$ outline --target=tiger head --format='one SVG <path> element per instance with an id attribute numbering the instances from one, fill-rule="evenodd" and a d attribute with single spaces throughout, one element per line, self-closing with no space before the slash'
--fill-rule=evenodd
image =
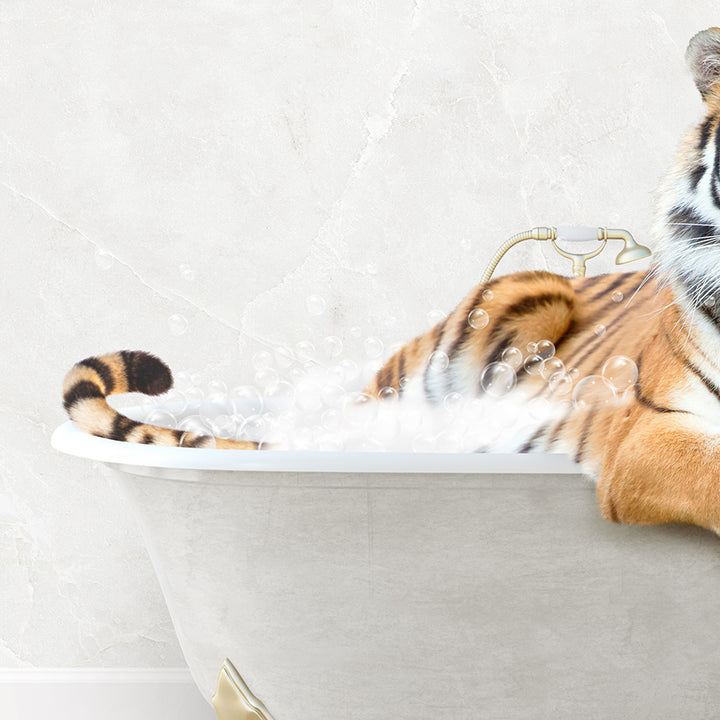
<path id="1" fill-rule="evenodd" d="M 720 322 L 720 28 L 713 27 L 698 33 L 692 38 L 686 52 L 686 60 L 704 102 L 702 120 L 686 134 L 674 165 L 660 189 L 658 210 L 654 232 L 658 247 L 658 268 L 665 281 L 672 284 L 680 301 L 693 316 L 703 316 L 717 326 Z"/>

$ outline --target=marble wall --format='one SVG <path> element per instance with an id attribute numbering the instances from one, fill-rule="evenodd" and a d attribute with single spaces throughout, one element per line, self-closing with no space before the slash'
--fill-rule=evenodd
<path id="1" fill-rule="evenodd" d="M 236 384 L 251 378 L 251 356 L 259 348 L 337 335 L 352 349 L 368 334 L 392 344 L 428 327 L 428 313 L 449 310 L 478 279 L 493 250 L 511 233 L 536 225 L 577 223 L 626 227 L 648 244 L 654 189 L 670 160 L 681 132 L 699 114 L 700 102 L 682 58 L 692 33 L 719 22 L 713 0 L 610 0 L 604 3 L 536 0 L 234 2 L 230 0 L 140 2 L 4 0 L 0 3 L 0 282 L 2 369 L 0 376 L 0 666 L 166 666 L 183 662 L 160 592 L 128 508 L 93 463 L 60 455 L 49 448 L 49 434 L 65 418 L 60 402 L 60 379 L 73 362 L 88 355 L 123 348 L 146 348 L 180 368 Z M 568 268 L 548 250 L 530 244 L 512 251 L 499 270 L 542 267 L 567 272 Z M 309 314 L 305 299 L 317 295 L 326 301 L 322 315 Z M 610 270 L 611 256 L 590 269 Z"/>

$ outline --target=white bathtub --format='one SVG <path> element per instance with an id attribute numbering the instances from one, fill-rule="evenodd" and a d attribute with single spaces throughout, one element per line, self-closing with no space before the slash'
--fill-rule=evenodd
<path id="1" fill-rule="evenodd" d="M 60 451 L 100 461 L 131 499 L 186 658 L 201 692 L 210 699 L 224 658 L 230 658 L 253 694 L 263 702 L 273 720 L 450 720 L 566 718 L 714 718 L 720 703 L 720 541 L 711 533 L 690 527 L 629 528 L 600 519 L 593 486 L 561 455 L 451 455 L 248 452 L 157 447 L 120 443 L 84 435 L 67 422 L 54 433 L 52 443 Z"/>

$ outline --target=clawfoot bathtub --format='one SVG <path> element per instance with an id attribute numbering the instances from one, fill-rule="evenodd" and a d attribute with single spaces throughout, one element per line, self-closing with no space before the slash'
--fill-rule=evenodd
<path id="1" fill-rule="evenodd" d="M 67 422 L 53 435 L 53 445 L 61 451 L 100 461 L 132 503 L 186 658 L 201 693 L 215 704 L 220 720 L 459 720 L 536 718 L 694 718 L 714 716 L 720 701 L 720 541 L 711 533 L 691 527 L 634 528 L 614 525 L 599 518 L 593 487 L 566 456 L 554 455 L 499 455 L 252 452 L 157 447 L 128 444 L 87 436 Z"/>

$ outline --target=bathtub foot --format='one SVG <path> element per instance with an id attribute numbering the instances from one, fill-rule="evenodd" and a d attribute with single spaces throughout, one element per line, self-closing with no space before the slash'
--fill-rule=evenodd
<path id="1" fill-rule="evenodd" d="M 231 662 L 226 659 L 219 673 L 217 685 L 212 701 L 218 720 L 274 720 L 262 702 L 255 698 Z"/>

